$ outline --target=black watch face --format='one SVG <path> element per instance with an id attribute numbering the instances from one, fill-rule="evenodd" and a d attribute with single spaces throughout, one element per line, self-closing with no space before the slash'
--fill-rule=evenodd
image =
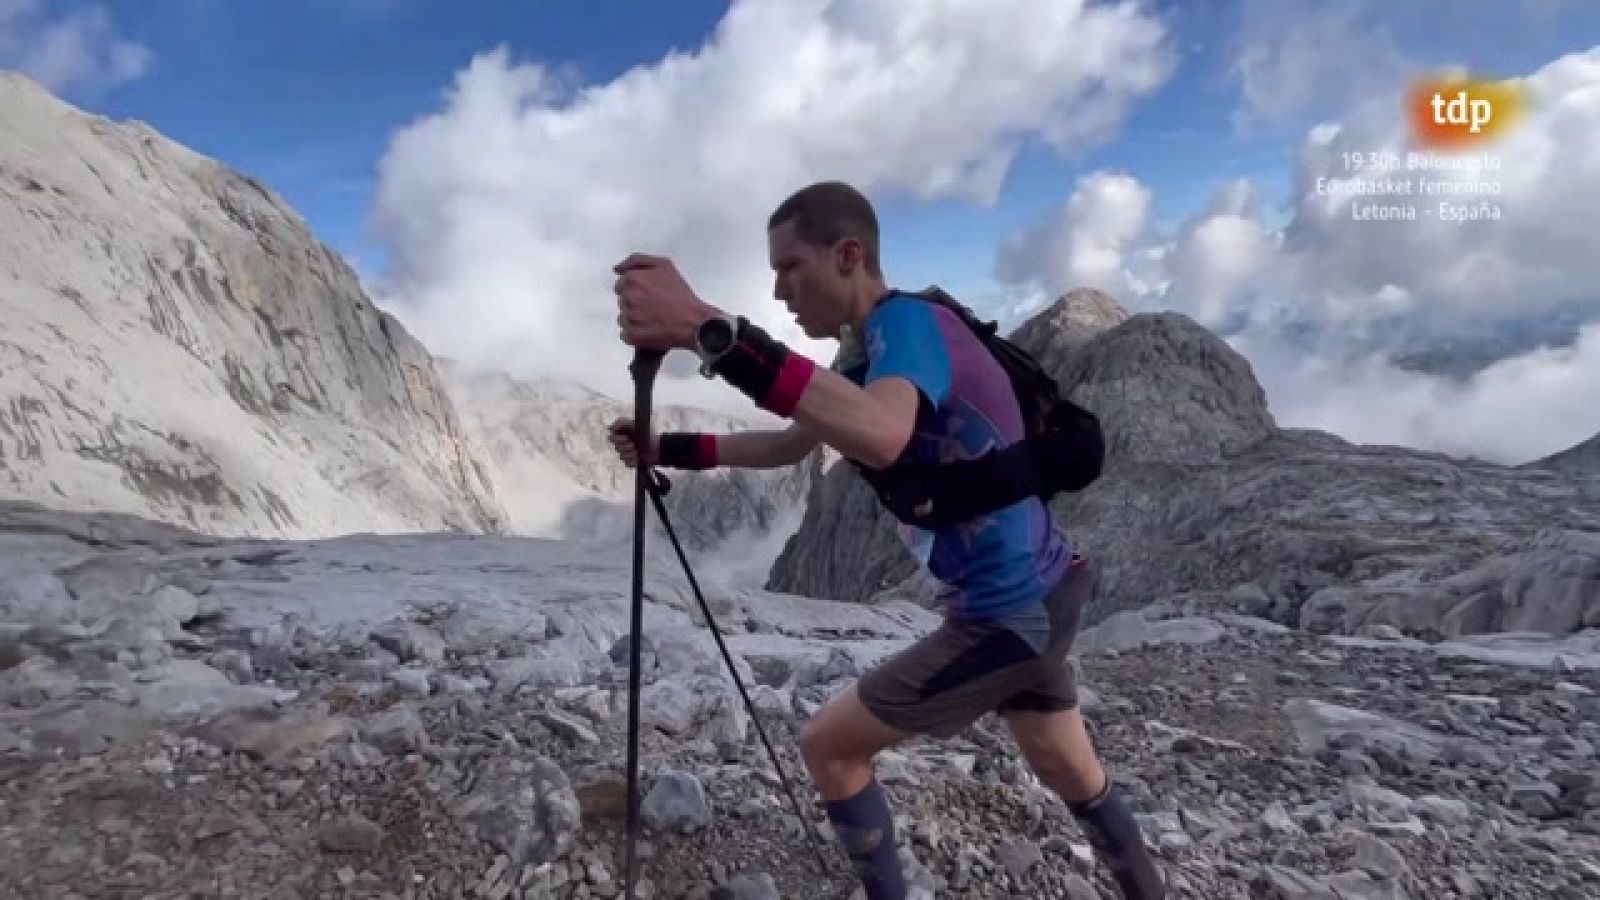
<path id="1" fill-rule="evenodd" d="M 734 335 L 732 326 L 728 321 L 719 318 L 710 320 L 702 325 L 699 336 L 701 345 L 704 351 L 709 354 L 721 354 L 727 351 L 731 346 Z"/>

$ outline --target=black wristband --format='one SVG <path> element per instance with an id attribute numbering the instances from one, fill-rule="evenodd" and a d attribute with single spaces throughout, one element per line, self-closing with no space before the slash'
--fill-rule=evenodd
<path id="1" fill-rule="evenodd" d="M 712 370 L 753 400 L 762 408 L 785 417 L 791 416 L 816 368 L 812 361 L 795 352 L 743 317 L 739 317 L 734 346 L 713 364 Z"/>
<path id="2" fill-rule="evenodd" d="M 716 466 L 716 440 L 713 434 L 693 432 L 665 432 L 658 436 L 658 463 L 665 467 L 690 470 L 710 469 Z"/>

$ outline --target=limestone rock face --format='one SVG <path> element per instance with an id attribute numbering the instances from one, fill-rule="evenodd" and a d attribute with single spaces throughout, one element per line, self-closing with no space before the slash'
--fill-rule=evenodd
<path id="1" fill-rule="evenodd" d="M 1246 359 L 1189 317 L 1177 313 L 1139 314 L 1087 341 L 1067 356 L 1067 367 L 1058 374 L 1073 399 L 1099 414 L 1107 437 L 1107 469 L 1118 469 L 1142 463 L 1196 464 L 1218 462 L 1254 444 L 1276 430 L 1263 391 Z"/>
<path id="2" fill-rule="evenodd" d="M 340 534 L 439 531 L 622 540 L 631 532 L 632 475 L 608 444 L 608 425 L 632 408 L 573 382 L 485 373 L 433 355 L 365 295 L 356 274 L 268 187 L 175 144 L 140 123 L 113 123 L 66 105 L 20 75 L 0 77 L 0 377 L 0 498 L 37 503 L 46 510 L 132 515 L 215 536 L 318 537 Z M 667 502 L 680 536 L 710 574 L 759 585 L 798 517 L 823 456 L 777 471 L 722 470 L 677 474 Z M 687 407 L 658 409 L 656 428 L 727 431 L 773 426 Z"/>
<path id="3" fill-rule="evenodd" d="M 1563 532 L 1600 533 L 1600 489 L 1550 473 L 1535 473 L 1389 447 L 1353 445 L 1318 431 L 1283 430 L 1224 462 L 1189 465 L 1158 463 L 1128 466 L 1076 496 L 1056 499 L 1056 513 L 1083 551 L 1099 561 L 1105 590 L 1091 619 L 1187 591 L 1232 592 L 1227 602 L 1237 611 L 1291 625 L 1349 634 L 1386 623 L 1407 633 L 1448 637 L 1514 628 L 1568 634 L 1600 606 L 1600 582 L 1573 580 L 1571 597 L 1554 584 L 1534 590 L 1517 589 L 1513 571 L 1528 571 L 1534 558 L 1565 570 L 1593 565 L 1588 542 Z"/>
<path id="4" fill-rule="evenodd" d="M 1069 292 L 1045 309 L 1026 320 L 1009 336 L 1012 341 L 1035 357 L 1047 372 L 1064 372 L 1071 363 L 1075 353 L 1094 337 L 1126 321 L 1130 315 L 1110 294 L 1092 288 L 1080 288 Z"/>
<path id="5" fill-rule="evenodd" d="M 621 463 L 608 439 L 611 422 L 634 415 L 632 406 L 569 381 L 549 379 L 514 379 L 503 374 L 470 370 L 450 360 L 440 364 L 466 431 L 508 515 L 510 531 L 520 535 L 609 543 L 625 554 L 632 535 L 634 471 Z M 820 449 L 798 464 L 771 470 L 720 468 L 701 471 L 662 470 L 670 484 L 665 503 L 672 527 L 699 575 L 750 585 L 762 584 L 785 539 L 797 529 L 812 482 L 820 479 L 825 451 Z M 653 430 L 728 432 L 781 427 L 770 422 L 679 405 L 661 405 L 653 410 Z M 647 516 L 651 544 L 669 548 L 668 536 L 654 509 Z"/>
<path id="6" fill-rule="evenodd" d="M 841 460 L 828 469 L 825 475 L 813 483 L 799 528 L 790 536 L 774 563 L 766 585 L 766 590 L 851 602 L 864 602 L 880 591 L 896 586 L 915 573 L 918 568 L 899 533 L 899 523 L 879 505 L 877 498 L 848 461 Z"/>
<path id="7" fill-rule="evenodd" d="M 0 494 L 51 506 L 133 514 L 215 533 L 302 537 L 347 531 L 500 530 L 505 516 L 472 455 L 428 351 L 365 296 L 354 271 L 311 235 L 304 222 L 266 186 L 175 144 L 141 123 L 117 124 L 66 105 L 20 75 L 0 75 L 0 399 Z"/>

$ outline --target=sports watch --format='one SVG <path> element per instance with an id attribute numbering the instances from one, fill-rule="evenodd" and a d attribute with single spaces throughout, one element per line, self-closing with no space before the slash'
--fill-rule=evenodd
<path id="1" fill-rule="evenodd" d="M 737 330 L 737 322 L 731 317 L 719 314 L 706 319 L 698 328 L 695 335 L 695 352 L 701 358 L 700 374 L 708 379 L 716 377 L 711 367 L 734 346 Z"/>

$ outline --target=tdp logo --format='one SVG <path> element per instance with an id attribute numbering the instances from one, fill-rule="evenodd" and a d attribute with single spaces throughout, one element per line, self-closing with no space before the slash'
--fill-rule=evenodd
<path id="1" fill-rule="evenodd" d="M 1448 149 L 1488 143 L 1504 135 L 1521 114 L 1523 105 L 1522 92 L 1515 83 L 1464 79 L 1434 79 L 1415 83 L 1409 94 L 1409 118 L 1414 138 L 1423 148 Z"/>
<path id="2" fill-rule="evenodd" d="M 1468 131 L 1475 134 L 1480 132 L 1483 126 L 1491 121 L 1493 105 L 1488 99 L 1470 99 L 1467 91 L 1461 90 L 1447 104 L 1444 100 L 1442 94 L 1435 92 L 1431 99 L 1434 124 L 1469 125 Z"/>

